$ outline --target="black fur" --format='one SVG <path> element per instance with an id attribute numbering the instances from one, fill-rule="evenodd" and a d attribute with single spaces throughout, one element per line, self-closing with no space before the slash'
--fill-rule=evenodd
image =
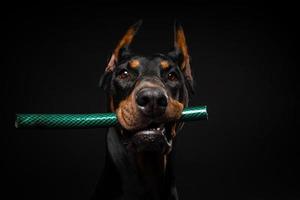
<path id="1" fill-rule="evenodd" d="M 157 54 L 147 57 L 134 54 L 129 50 L 128 45 L 120 50 L 119 57 L 114 61 L 114 65 L 104 72 L 100 80 L 100 87 L 105 90 L 109 99 L 113 99 L 113 105 L 116 109 L 120 102 L 130 95 L 138 82 L 144 79 L 155 79 L 160 81 L 170 96 L 179 102 L 183 102 L 184 106 L 188 105 L 189 96 L 193 93 L 193 82 L 191 78 L 186 76 L 185 72 L 180 68 L 183 61 L 183 56 L 181 51 L 177 48 L 166 54 Z M 106 137 L 106 157 L 104 171 L 96 187 L 92 200 L 100 199 L 111 200 L 115 199 L 132 200 L 152 200 L 156 199 L 173 200 L 177 200 L 178 196 L 175 184 L 175 179 L 173 166 L 174 148 L 166 156 L 166 168 L 158 187 L 159 191 L 157 195 L 149 193 L 143 183 L 134 160 L 134 155 L 126 150 L 126 140 L 121 133 L 121 128 L 109 128 Z M 133 69 L 128 62 L 133 59 L 138 60 L 140 64 L 137 68 Z M 165 60 L 170 64 L 166 70 L 161 67 L 161 61 Z M 125 69 L 127 76 L 126 79 L 120 78 Z M 171 73 L 177 78 L 171 81 L 168 77 Z M 182 123 L 177 123 L 177 129 L 182 128 Z M 166 124 L 167 132 L 170 132 L 169 124 Z M 173 138 L 173 147 L 176 140 Z"/>

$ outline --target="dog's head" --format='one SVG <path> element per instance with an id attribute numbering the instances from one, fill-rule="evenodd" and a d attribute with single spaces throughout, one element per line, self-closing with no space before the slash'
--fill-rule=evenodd
<path id="1" fill-rule="evenodd" d="M 191 74 L 190 59 L 188 52 L 184 33 L 181 25 L 175 22 L 175 36 L 174 47 L 169 53 L 163 54 L 156 54 L 147 57 L 132 53 L 128 47 L 141 24 L 141 20 L 129 28 L 115 49 L 109 61 L 104 74 L 101 79 L 100 84 L 107 92 L 109 97 L 109 107 L 112 112 L 116 112 L 118 120 L 121 126 L 118 128 L 123 137 L 127 148 L 138 152 L 143 151 L 148 151 L 166 154 L 172 149 L 172 142 L 176 135 L 176 133 L 183 124 L 175 121 L 180 118 L 183 108 L 188 105 L 189 96 L 193 91 L 193 79 Z"/>

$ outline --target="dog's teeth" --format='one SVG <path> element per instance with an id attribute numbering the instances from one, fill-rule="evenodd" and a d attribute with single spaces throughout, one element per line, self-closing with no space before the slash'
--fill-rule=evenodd
<path id="1" fill-rule="evenodd" d="M 152 131 L 160 131 L 164 129 L 160 127 L 155 127 L 157 128 L 150 128 L 147 130 Z"/>

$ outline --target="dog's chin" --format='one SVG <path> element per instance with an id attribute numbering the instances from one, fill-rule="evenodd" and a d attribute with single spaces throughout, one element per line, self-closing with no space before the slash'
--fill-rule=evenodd
<path id="1" fill-rule="evenodd" d="M 172 147 L 172 140 L 170 132 L 167 127 L 163 124 L 159 125 L 152 125 L 142 130 L 139 130 L 133 133 L 131 133 L 130 141 L 129 141 L 131 149 L 132 149 L 137 152 L 150 152 L 162 154 L 166 154 L 169 153 Z"/>

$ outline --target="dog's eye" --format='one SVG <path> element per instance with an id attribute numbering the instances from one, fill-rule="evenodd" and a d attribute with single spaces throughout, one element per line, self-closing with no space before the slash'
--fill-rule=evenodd
<path id="1" fill-rule="evenodd" d="M 168 75 L 168 80 L 172 81 L 176 81 L 178 78 L 176 73 L 174 72 L 170 72 Z"/>
<path id="2" fill-rule="evenodd" d="M 120 72 L 118 75 L 119 78 L 122 79 L 126 79 L 130 77 L 128 76 L 130 76 L 128 71 L 125 69 L 124 69 L 121 71 Z"/>

